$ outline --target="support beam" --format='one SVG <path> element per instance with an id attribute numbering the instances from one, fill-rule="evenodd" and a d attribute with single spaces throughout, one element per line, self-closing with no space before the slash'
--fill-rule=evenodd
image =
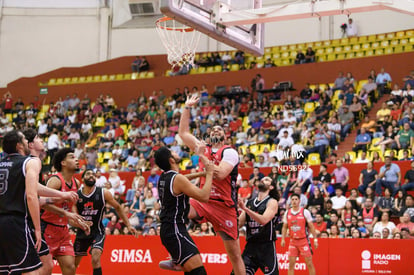
<path id="1" fill-rule="evenodd" d="M 237 10 L 229 12 L 222 12 L 221 14 L 220 23 L 227 26 L 244 25 L 256 23 L 261 23 L 293 20 L 305 18 L 338 15 L 342 14 L 347 15 L 354 13 L 367 12 L 383 10 L 390 10 L 411 15 L 414 15 L 414 0 L 329 0 L 313 1 L 315 0 L 304 3 L 295 3 L 266 7 L 257 9 L 243 10 Z"/>

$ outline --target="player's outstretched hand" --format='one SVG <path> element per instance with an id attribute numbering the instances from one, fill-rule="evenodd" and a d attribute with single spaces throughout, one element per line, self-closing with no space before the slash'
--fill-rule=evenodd
<path id="1" fill-rule="evenodd" d="M 77 227 L 83 230 L 88 235 L 90 232 L 90 228 L 89 224 L 85 221 L 83 217 L 78 214 L 68 212 L 67 216 L 69 221 L 69 224 L 72 226 Z"/>
<path id="2" fill-rule="evenodd" d="M 136 229 L 132 226 L 131 225 L 127 227 L 129 232 L 135 237 L 138 238 L 138 233 Z"/>
<path id="3" fill-rule="evenodd" d="M 62 192 L 63 194 L 62 193 L 62 198 L 66 201 L 74 202 L 78 202 L 77 201 L 79 197 L 77 193 L 78 192 L 71 191 L 69 192 Z"/>
<path id="4" fill-rule="evenodd" d="M 205 165 L 206 172 L 209 173 L 214 173 L 214 167 L 215 167 L 213 162 L 212 161 L 208 161 Z"/>
<path id="5" fill-rule="evenodd" d="M 39 252 L 41 247 L 41 242 L 42 238 L 41 235 L 41 231 L 39 230 L 35 230 L 35 236 L 36 240 L 35 247 L 36 251 Z"/>
<path id="6" fill-rule="evenodd" d="M 197 105 L 200 99 L 197 95 L 194 94 L 189 97 L 187 97 L 187 99 L 185 103 L 185 106 L 189 107 L 193 107 L 193 106 Z"/>
<path id="7" fill-rule="evenodd" d="M 205 152 L 206 147 L 206 143 L 203 141 L 198 141 L 196 144 L 196 146 L 194 150 L 195 154 L 199 155 L 203 155 Z"/>
<path id="8" fill-rule="evenodd" d="M 285 245 L 285 240 L 283 238 L 281 241 L 281 246 L 284 247 Z"/>

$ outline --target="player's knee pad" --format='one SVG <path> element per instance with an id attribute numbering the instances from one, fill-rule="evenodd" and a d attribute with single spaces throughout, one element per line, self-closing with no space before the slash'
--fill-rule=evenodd
<path id="1" fill-rule="evenodd" d="M 189 272 L 185 272 L 185 275 L 207 275 L 207 273 L 204 267 L 205 266 L 202 266 L 198 267 L 194 269 Z"/>

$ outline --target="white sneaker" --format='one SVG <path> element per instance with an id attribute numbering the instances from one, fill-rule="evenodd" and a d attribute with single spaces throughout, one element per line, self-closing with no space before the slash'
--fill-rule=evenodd
<path id="1" fill-rule="evenodd" d="M 182 267 L 181 266 L 176 264 L 171 261 L 173 260 L 164 260 L 159 262 L 159 266 L 161 269 L 173 271 L 182 271 Z"/>

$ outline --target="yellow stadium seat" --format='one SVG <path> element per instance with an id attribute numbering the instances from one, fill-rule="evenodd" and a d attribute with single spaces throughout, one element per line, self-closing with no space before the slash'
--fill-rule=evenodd
<path id="1" fill-rule="evenodd" d="M 97 154 L 98 158 L 98 162 L 101 163 L 105 162 L 104 161 L 103 154 L 102 152 L 98 152 Z"/>
<path id="2" fill-rule="evenodd" d="M 408 39 L 406 38 L 402 38 L 404 39 L 400 39 L 399 44 L 402 45 L 407 45 L 408 43 Z"/>
<path id="3" fill-rule="evenodd" d="M 273 48 L 272 46 L 272 53 L 279 53 L 280 49 L 278 46 L 274 46 Z"/>
<path id="4" fill-rule="evenodd" d="M 324 48 L 320 48 L 316 50 L 316 54 L 319 55 L 325 54 L 323 53 L 325 52 Z"/>
<path id="5" fill-rule="evenodd" d="M 381 47 L 385 48 L 389 46 L 389 41 L 386 40 L 381 42 Z"/>
<path id="6" fill-rule="evenodd" d="M 124 76 L 123 74 L 117 74 L 116 76 L 116 80 L 119 80 L 117 81 L 122 80 L 123 80 Z"/>
<path id="7" fill-rule="evenodd" d="M 396 157 L 400 160 L 403 159 L 404 155 L 404 150 L 402 149 L 401 148 L 398 152 L 398 157 Z M 408 155 L 410 158 L 410 150 L 406 150 L 408 151 Z"/>
<path id="8" fill-rule="evenodd" d="M 71 82 L 71 78 L 69 77 L 65 77 L 63 81 L 63 84 L 70 84 Z"/>
<path id="9" fill-rule="evenodd" d="M 356 37 L 351 37 L 349 42 L 350 44 L 354 44 L 358 43 L 358 38 Z"/>
<path id="10" fill-rule="evenodd" d="M 388 47 L 384 49 L 384 54 L 392 54 L 394 51 L 395 50 L 391 47 Z"/>
<path id="11" fill-rule="evenodd" d="M 377 40 L 377 39 L 376 35 L 369 35 L 368 37 L 368 41 L 372 42 Z"/>
<path id="12" fill-rule="evenodd" d="M 101 76 L 100 75 L 96 75 L 93 77 L 93 81 L 96 82 L 102 81 L 101 80 Z"/>
<path id="13" fill-rule="evenodd" d="M 126 74 L 124 74 L 123 77 L 124 80 L 131 80 L 132 76 L 132 74 L 130 73 Z"/>
<path id="14" fill-rule="evenodd" d="M 343 49 L 342 46 L 338 46 L 334 48 L 335 53 L 341 53 Z"/>
<path id="15" fill-rule="evenodd" d="M 326 47 L 331 46 L 331 44 L 332 44 L 330 40 L 325 40 L 327 41 L 323 41 L 323 45 Z"/>
<path id="16" fill-rule="evenodd" d="M 329 47 L 325 49 L 325 53 L 329 54 L 334 52 L 334 49 L 331 47 Z"/>
<path id="17" fill-rule="evenodd" d="M 79 82 L 79 77 L 72 77 L 70 82 L 73 84 L 75 84 Z"/>
<path id="18" fill-rule="evenodd" d="M 283 59 L 282 62 L 282 66 L 286 66 L 291 65 L 291 63 L 289 59 Z"/>
<path id="19" fill-rule="evenodd" d="M 361 48 L 364 50 L 370 49 L 370 43 L 365 43 L 361 45 Z"/>
<path id="20" fill-rule="evenodd" d="M 58 78 L 56 81 L 56 85 L 60 85 L 63 84 L 63 78 Z"/>
<path id="21" fill-rule="evenodd" d="M 140 72 L 138 75 L 138 78 L 146 78 L 147 72 L 146 71 L 142 71 L 144 72 Z"/>
<path id="22" fill-rule="evenodd" d="M 285 51 L 286 52 L 282 52 L 281 57 L 284 58 L 288 58 L 289 56 L 289 52 Z"/>
<path id="23" fill-rule="evenodd" d="M 379 142 L 382 139 L 380 138 L 374 138 L 373 140 L 372 138 L 371 144 L 369 148 L 370 151 L 379 151 L 381 150 L 380 146 L 375 146 L 375 144 Z"/>
<path id="24" fill-rule="evenodd" d="M 329 54 L 327 55 L 327 59 L 328 61 L 332 61 L 336 60 L 336 55 L 332 53 L 333 54 Z"/>
<path id="25" fill-rule="evenodd" d="M 111 81 L 115 81 L 116 79 L 116 75 L 114 74 L 112 74 L 108 76 L 108 80 Z"/>
<path id="26" fill-rule="evenodd" d="M 92 82 L 94 78 L 92 77 L 94 76 L 87 76 L 86 78 L 86 82 Z"/>
<path id="27" fill-rule="evenodd" d="M 364 43 L 368 40 L 367 37 L 368 36 L 363 36 L 359 37 L 359 41 L 358 39 L 359 43 Z"/>
<path id="28" fill-rule="evenodd" d="M 407 30 L 405 33 L 405 37 L 410 37 L 414 36 L 414 30 Z"/>
<path id="29" fill-rule="evenodd" d="M 288 50 L 288 46 L 285 45 L 280 47 L 280 51 L 287 51 Z"/>
<path id="30" fill-rule="evenodd" d="M 385 150 L 384 154 L 384 158 L 385 156 L 389 156 L 391 151 L 393 151 L 394 152 L 394 156 L 397 157 L 397 153 L 398 154 L 396 150 L 392 150 L 388 149 L 390 150 Z"/>
<path id="31" fill-rule="evenodd" d="M 292 58 L 296 58 L 297 52 L 298 51 L 291 51 L 290 54 L 291 59 Z"/>
<path id="32" fill-rule="evenodd" d="M 372 50 L 368 50 L 366 51 L 365 52 L 365 56 L 373 56 L 374 55 L 374 51 Z"/>
<path id="33" fill-rule="evenodd" d="M 327 60 L 327 59 L 326 55 L 321 55 L 317 57 L 319 62 L 323 62 Z"/>
<path id="34" fill-rule="evenodd" d="M 248 116 L 245 116 L 243 119 L 242 125 L 244 130 L 247 130 L 248 126 L 249 128 L 249 123 Z"/>
<path id="35" fill-rule="evenodd" d="M 312 102 L 307 102 L 306 104 L 305 102 L 304 108 L 304 112 L 306 113 L 310 113 L 314 111 L 315 109 L 315 104 Z"/>
<path id="36" fill-rule="evenodd" d="M 355 51 L 359 51 L 361 49 L 361 45 L 359 44 L 355 44 L 354 46 L 353 44 L 352 50 Z"/>
<path id="37" fill-rule="evenodd" d="M 49 78 L 48 85 L 56 85 L 56 79 L 55 78 L 51 78 L 50 80 Z"/>
<path id="38" fill-rule="evenodd" d="M 266 54 L 271 53 L 271 48 L 270 47 L 266 47 L 265 46 L 264 51 Z"/>
<path id="39" fill-rule="evenodd" d="M 275 61 L 280 58 L 280 53 L 274 53 L 272 58 L 275 60 L 273 61 Z"/>
<path id="40" fill-rule="evenodd" d="M 393 39 L 395 40 L 391 40 L 390 43 L 391 46 L 397 46 L 399 44 L 399 40 L 397 39 Z"/>
<path id="41" fill-rule="evenodd" d="M 78 79 L 79 83 L 83 83 L 86 82 L 86 77 L 84 76 L 79 77 L 79 81 Z"/>
<path id="42" fill-rule="evenodd" d="M 138 78 L 139 74 L 135 72 L 131 74 L 131 80 L 136 80 Z"/>
<path id="43" fill-rule="evenodd" d="M 356 56 L 354 52 L 350 52 L 346 54 L 346 58 L 348 59 L 355 58 L 355 56 Z"/>
<path id="44" fill-rule="evenodd" d="M 318 42 L 314 42 L 313 47 L 316 49 L 320 47 L 322 47 L 322 42 L 320 41 L 316 41 Z"/>
<path id="45" fill-rule="evenodd" d="M 249 148 L 251 153 L 256 154 L 254 155 L 258 155 L 258 154 L 260 150 L 260 145 L 250 145 Z"/>
<path id="46" fill-rule="evenodd" d="M 104 151 L 103 156 L 104 161 L 107 160 L 111 159 L 112 157 L 112 152 L 105 152 Z"/>
<path id="47" fill-rule="evenodd" d="M 191 160 L 188 158 L 183 158 L 180 164 L 180 169 L 182 170 L 186 170 L 186 166 L 188 165 Z"/>
<path id="48" fill-rule="evenodd" d="M 341 53 L 337 55 L 336 58 L 337 60 L 341 60 L 345 59 L 345 54 Z"/>
<path id="49" fill-rule="evenodd" d="M 398 46 L 394 48 L 393 52 L 396 53 L 400 53 L 404 52 L 404 47 L 402 46 Z"/>
<path id="50" fill-rule="evenodd" d="M 344 45 L 343 52 L 350 52 L 352 49 L 351 45 L 346 45 L 345 47 Z"/>
<path id="51" fill-rule="evenodd" d="M 214 72 L 221 72 L 222 70 L 222 66 L 221 65 L 217 65 L 215 66 L 214 67 Z"/>
<path id="52" fill-rule="evenodd" d="M 403 38 L 405 36 L 405 32 L 403 31 L 399 31 L 396 33 L 396 37 L 399 38 Z"/>
<path id="53" fill-rule="evenodd" d="M 395 37 L 395 33 L 388 33 L 387 35 L 386 33 L 386 38 L 390 40 L 394 38 Z"/>
<path id="54" fill-rule="evenodd" d="M 311 165 L 319 165 L 321 164 L 320 155 L 317 153 L 312 153 L 308 155 L 308 164 Z"/>
<path id="55" fill-rule="evenodd" d="M 381 44 L 377 42 L 373 42 L 371 45 L 371 48 L 374 49 L 378 48 L 380 45 Z"/>
<path id="56" fill-rule="evenodd" d="M 232 64 L 230 68 L 230 71 L 238 71 L 239 69 L 239 64 L 235 63 L 237 64 Z"/>
<path id="57" fill-rule="evenodd" d="M 383 55 L 384 53 L 383 49 L 376 49 L 375 51 L 375 55 Z"/>
<path id="58" fill-rule="evenodd" d="M 289 45 L 289 50 L 291 51 L 295 51 L 297 48 L 295 44 L 291 45 Z"/>
<path id="59" fill-rule="evenodd" d="M 358 57 L 364 57 L 364 52 L 361 51 L 356 53 L 356 57 L 360 58 Z"/>
<path id="60" fill-rule="evenodd" d="M 94 124 L 94 127 L 104 127 L 105 125 L 105 121 L 104 117 L 97 117 Z"/>
<path id="61" fill-rule="evenodd" d="M 103 168 L 105 172 L 108 172 L 109 171 L 109 167 L 108 163 L 101 163 L 101 168 Z"/>
<path id="62" fill-rule="evenodd" d="M 108 81 L 109 79 L 108 75 L 102 75 L 100 81 Z"/>

